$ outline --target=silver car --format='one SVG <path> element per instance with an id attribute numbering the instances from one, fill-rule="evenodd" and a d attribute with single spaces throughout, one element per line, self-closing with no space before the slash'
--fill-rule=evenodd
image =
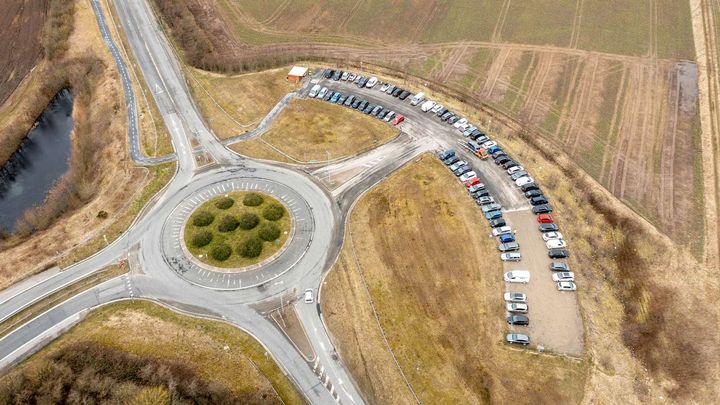
<path id="1" fill-rule="evenodd" d="M 500 254 L 500 257 L 502 261 L 514 262 L 521 261 L 522 257 L 520 253 L 516 252 L 512 252 L 508 253 L 504 253 Z"/>
<path id="2" fill-rule="evenodd" d="M 511 333 L 506 335 L 506 340 L 508 343 L 515 344 L 527 345 L 530 343 L 530 339 L 528 335 L 513 333 Z"/>

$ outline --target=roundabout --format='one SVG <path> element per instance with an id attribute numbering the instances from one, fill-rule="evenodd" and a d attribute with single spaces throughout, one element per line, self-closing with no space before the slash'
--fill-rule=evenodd
<path id="1" fill-rule="evenodd" d="M 300 261 L 308 250 L 312 241 L 315 227 L 311 208 L 298 192 L 286 184 L 266 178 L 237 176 L 209 184 L 193 192 L 175 207 L 163 226 L 162 247 L 163 258 L 178 275 L 190 283 L 207 288 L 219 290 L 236 290 L 260 286 L 284 274 Z M 191 234 L 185 227 L 206 228 L 193 226 L 191 219 L 202 209 L 226 196 L 245 196 L 249 193 L 273 197 L 261 205 L 273 204 L 272 199 L 277 200 L 285 208 L 284 219 L 287 223 L 277 241 L 264 242 L 266 253 L 258 255 L 257 260 L 241 257 L 239 248 L 232 246 L 232 263 L 245 263 L 242 267 L 218 266 L 214 265 L 218 260 L 206 257 L 207 252 L 198 254 L 199 249 L 191 246 L 191 241 L 185 242 L 185 236 Z M 219 226 L 220 219 L 216 218 L 208 227 Z M 234 201 L 239 206 L 243 206 L 243 201 Z M 260 223 L 252 228 L 258 228 L 264 224 Z M 238 227 L 233 233 L 243 231 Z M 272 223 L 264 218 L 265 223 Z"/>

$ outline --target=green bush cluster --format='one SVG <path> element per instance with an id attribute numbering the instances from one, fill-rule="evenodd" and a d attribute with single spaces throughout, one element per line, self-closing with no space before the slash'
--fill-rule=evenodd
<path id="1" fill-rule="evenodd" d="M 228 246 L 224 244 L 218 244 L 212 248 L 210 254 L 213 259 L 220 261 L 224 261 L 228 259 L 232 253 L 232 249 Z"/>
<path id="2" fill-rule="evenodd" d="M 207 245 L 213 240 L 213 235 L 210 231 L 204 230 L 194 234 L 191 241 L 192 245 L 198 248 L 203 247 Z"/>
<path id="3" fill-rule="evenodd" d="M 284 207 L 278 204 L 274 203 L 265 207 L 262 212 L 264 218 L 271 221 L 276 221 L 283 217 L 285 211 Z"/>
<path id="4" fill-rule="evenodd" d="M 228 216 L 223 217 L 220 222 L 217 229 L 221 232 L 230 232 L 235 230 L 239 226 L 239 221 L 235 217 L 231 215 L 226 215 Z"/>
<path id="5" fill-rule="evenodd" d="M 257 257 L 261 254 L 263 246 L 263 241 L 256 237 L 251 237 L 242 242 L 238 248 L 238 254 L 246 258 L 253 258 Z"/>
<path id="6" fill-rule="evenodd" d="M 205 211 L 198 211 L 193 217 L 193 222 L 192 220 L 193 225 L 200 227 L 208 226 L 213 222 L 215 218 L 213 214 L 209 212 Z"/>
<path id="7" fill-rule="evenodd" d="M 252 207 L 261 205 L 264 201 L 263 197 L 261 195 L 254 193 L 250 193 L 245 196 L 243 200 L 243 204 L 246 206 L 252 206 Z"/>
<path id="8" fill-rule="evenodd" d="M 228 197 L 224 197 L 215 202 L 215 206 L 219 209 L 226 210 L 230 208 L 234 205 L 235 201 L 232 198 Z"/>
<path id="9" fill-rule="evenodd" d="M 255 228 L 259 223 L 260 219 L 256 214 L 252 213 L 245 213 L 241 215 L 239 223 L 240 228 L 244 230 L 249 230 Z"/>
<path id="10" fill-rule="evenodd" d="M 270 242 L 278 239 L 281 233 L 280 228 L 276 224 L 269 222 L 264 222 L 260 227 L 258 231 L 258 235 L 262 240 Z"/>

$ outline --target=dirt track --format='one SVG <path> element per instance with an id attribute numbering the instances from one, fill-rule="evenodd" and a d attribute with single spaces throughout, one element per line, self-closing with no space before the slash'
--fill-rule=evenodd
<path id="1" fill-rule="evenodd" d="M 0 104 L 1 106 L 33 67 L 42 53 L 41 36 L 45 21 L 48 4 L 48 0 L 5 0 L 0 3 Z"/>

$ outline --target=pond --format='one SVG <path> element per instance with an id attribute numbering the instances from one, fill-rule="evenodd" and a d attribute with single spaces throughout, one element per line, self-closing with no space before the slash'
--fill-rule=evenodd
<path id="1" fill-rule="evenodd" d="M 42 204 L 47 193 L 60 178 L 67 172 L 70 163 L 71 149 L 70 133 L 73 127 L 72 115 L 73 97 L 69 90 L 65 89 L 57 94 L 43 112 L 18 149 L 0 170 L 0 228 L 6 231 L 12 231 L 17 221 L 28 208 Z"/>

